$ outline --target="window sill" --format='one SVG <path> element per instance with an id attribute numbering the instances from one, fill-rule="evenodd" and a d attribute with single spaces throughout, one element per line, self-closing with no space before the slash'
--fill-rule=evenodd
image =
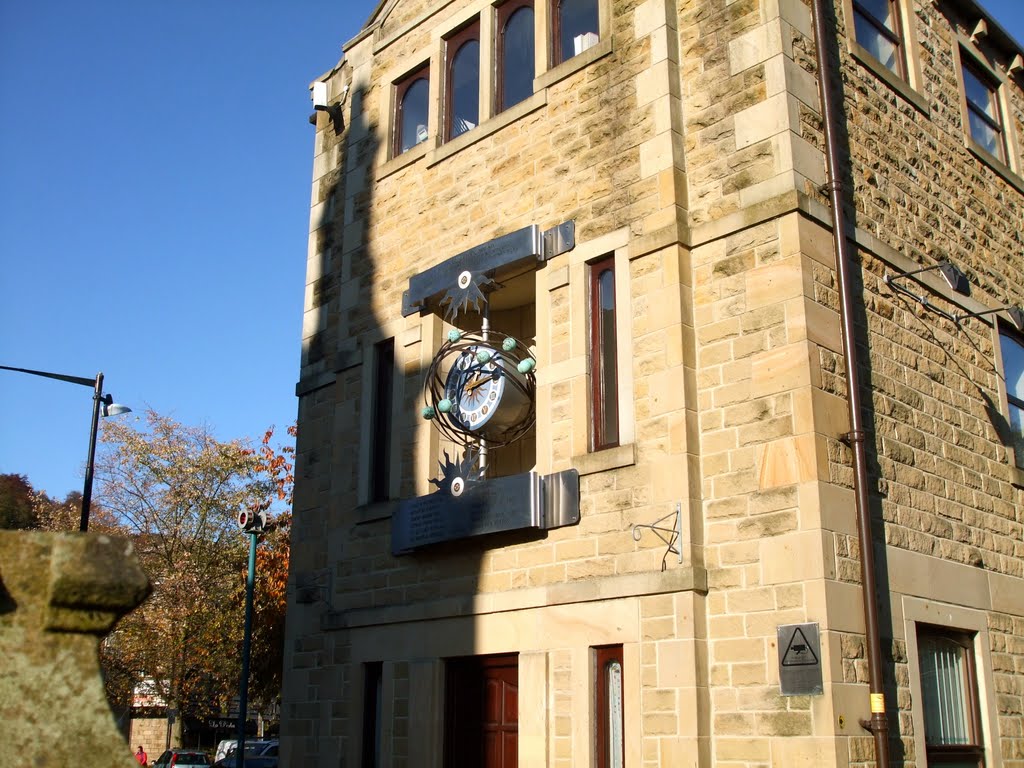
<path id="1" fill-rule="evenodd" d="M 611 39 L 599 40 L 596 45 L 565 61 L 534 79 L 534 89 L 535 93 L 543 90 L 612 52 Z"/>
<path id="2" fill-rule="evenodd" d="M 429 149 L 430 138 L 411 148 L 405 152 L 387 161 L 381 165 L 378 174 L 378 178 L 383 178 L 396 172 L 419 160 L 427 154 Z"/>
<path id="3" fill-rule="evenodd" d="M 984 149 L 965 133 L 965 146 L 975 157 L 988 166 L 1014 187 L 1018 191 L 1024 194 L 1024 180 L 1014 170 Z"/>
<path id="4" fill-rule="evenodd" d="M 1011 482 L 1016 488 L 1024 489 L 1024 467 L 1015 466 L 1011 466 Z"/>
<path id="5" fill-rule="evenodd" d="M 545 90 L 535 93 L 523 101 L 496 115 L 474 128 L 427 153 L 427 166 L 431 167 L 474 143 L 487 137 L 526 115 L 546 105 L 547 101 Z"/>
<path id="6" fill-rule="evenodd" d="M 632 443 L 590 453 L 574 456 L 571 460 L 572 465 L 582 476 L 634 465 L 636 464 L 636 443 Z"/>
<path id="7" fill-rule="evenodd" d="M 924 97 L 916 91 L 904 80 L 887 68 L 862 46 L 853 39 L 847 38 L 848 50 L 855 60 L 904 100 L 908 102 L 926 117 L 930 117 L 930 106 Z"/>
<path id="8" fill-rule="evenodd" d="M 358 506 L 354 511 L 356 524 L 359 525 L 389 519 L 393 516 L 393 512 L 397 508 L 398 500 L 385 500 L 387 501 L 372 502 Z"/>

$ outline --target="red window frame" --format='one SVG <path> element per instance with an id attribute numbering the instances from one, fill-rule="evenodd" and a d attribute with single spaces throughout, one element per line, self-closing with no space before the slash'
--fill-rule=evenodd
<path id="1" fill-rule="evenodd" d="M 615 300 L 615 266 L 614 255 L 609 255 L 589 264 L 590 320 L 590 355 L 592 434 L 592 447 L 595 451 L 619 445 L 618 371 L 617 350 L 617 306 Z M 603 291 L 602 277 L 609 272 L 611 276 L 610 298 L 612 305 L 610 313 L 602 307 L 602 298 L 609 295 Z"/>
<path id="2" fill-rule="evenodd" d="M 534 0 L 507 0 L 497 8 L 496 20 L 497 38 L 496 42 L 495 101 L 495 113 L 500 112 L 514 105 L 506 105 L 504 89 L 505 75 L 505 32 L 508 21 L 516 11 L 525 8 L 530 10 L 532 15 L 534 11 Z M 534 64 L 534 77 L 536 73 Z"/>
<path id="3" fill-rule="evenodd" d="M 612 747 L 609 728 L 612 702 L 608 685 L 608 671 L 612 664 L 618 664 L 620 675 L 620 695 L 624 694 L 621 685 L 624 680 L 623 669 L 623 653 L 621 645 L 597 647 L 593 648 L 595 680 L 595 742 L 596 768 L 612 768 L 612 766 L 624 764 L 624 741 L 621 746 L 623 752 L 615 757 L 612 753 Z M 625 735 L 624 703 L 620 701 L 619 718 L 619 733 Z M 612 759 L 618 756 L 618 760 Z"/>
<path id="4" fill-rule="evenodd" d="M 971 633 L 939 626 L 927 625 L 917 625 L 919 657 L 923 643 L 930 639 L 958 646 L 961 650 L 964 667 L 963 692 L 965 709 L 963 713 L 971 743 L 957 744 L 936 744 L 927 742 L 927 733 L 919 736 L 924 740 L 929 767 L 951 764 L 962 764 L 969 761 L 976 764 L 978 768 L 985 768 L 986 763 L 983 745 L 977 670 L 975 660 L 973 637 Z M 929 698 L 925 678 L 922 673 L 921 682 L 925 707 Z"/>
<path id="5" fill-rule="evenodd" d="M 551 52 L 554 65 L 560 64 L 574 57 L 576 52 L 567 52 L 562 50 L 561 38 L 562 32 L 562 8 L 563 0 L 550 0 L 551 48 Z M 592 0 L 595 12 L 600 16 L 599 0 Z M 600 38 L 601 33 L 599 28 L 596 32 Z"/>
<path id="6" fill-rule="evenodd" d="M 405 95 L 409 88 L 421 79 L 426 81 L 429 93 L 429 62 L 425 64 L 395 83 L 394 122 L 392 146 L 392 156 L 396 157 L 407 151 L 420 142 L 416 142 L 407 149 L 402 151 L 403 138 L 402 127 L 402 108 Z M 428 96 L 427 110 L 429 115 L 429 95 Z"/>
<path id="7" fill-rule="evenodd" d="M 453 136 L 454 102 L 453 68 L 455 57 L 465 43 L 474 41 L 478 43 L 477 82 L 478 91 L 481 61 L 479 57 L 480 35 L 480 26 L 479 19 L 475 19 L 467 25 L 445 39 L 445 76 L 444 83 L 445 87 L 444 104 L 444 140 L 449 141 Z M 480 105 L 478 96 L 476 124 L 480 123 Z"/>

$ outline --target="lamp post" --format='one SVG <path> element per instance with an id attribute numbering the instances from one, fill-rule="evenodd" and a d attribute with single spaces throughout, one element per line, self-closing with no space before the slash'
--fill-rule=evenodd
<path id="1" fill-rule="evenodd" d="M 87 532 L 91 501 L 98 422 L 101 412 L 104 417 L 131 412 L 131 408 L 114 402 L 110 394 L 103 395 L 104 374 L 100 372 L 93 379 L 43 371 L 6 366 L 0 366 L 0 369 L 24 373 L 90 387 L 94 389 L 90 435 L 81 510 L 80 531 Z"/>
<path id="2" fill-rule="evenodd" d="M 242 510 L 238 515 L 238 525 L 249 537 L 249 551 L 243 634 L 242 659 L 239 693 L 239 713 L 237 726 L 238 731 L 235 768 L 243 768 L 245 759 L 245 734 L 247 718 L 249 673 L 251 645 L 253 602 L 255 581 L 256 554 L 259 535 L 265 531 L 267 519 L 266 514 L 267 504 L 256 504 L 252 510 Z"/>

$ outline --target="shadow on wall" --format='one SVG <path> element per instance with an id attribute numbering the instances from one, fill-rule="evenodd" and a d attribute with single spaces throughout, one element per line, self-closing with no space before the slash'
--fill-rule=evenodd
<path id="1" fill-rule="evenodd" d="M 849 307 L 855 338 L 849 341 L 856 347 L 862 422 L 869 437 L 864 441 L 869 523 L 873 545 L 874 568 L 876 577 L 877 620 L 882 672 L 881 689 L 889 706 L 887 717 L 889 758 L 893 765 L 902 764 L 906 756 L 905 744 L 902 740 L 896 663 L 904 660 L 894 641 L 893 609 L 886 549 L 885 512 L 878 482 L 883 476 L 880 461 L 876 425 L 877 413 L 874 400 L 873 371 L 869 335 L 870 324 L 865 303 L 855 298 L 865 296 L 864 265 L 855 258 L 856 250 L 852 249 L 849 267 L 850 295 L 854 298 Z M 852 155 L 845 97 L 841 85 L 837 93 L 835 83 L 827 83 L 840 107 L 836 111 L 836 124 L 832 126 L 838 155 L 836 159 L 841 178 L 835 179 L 843 195 L 843 212 L 851 226 L 856 228 L 858 213 L 856 206 Z M 825 54 L 834 73 L 842 73 L 843 68 L 837 36 L 829 35 Z M 821 4 L 825 14 L 824 25 L 827 29 L 837 29 L 835 5 L 829 1 Z M 860 661 L 868 665 L 866 643 L 862 648 Z M 844 464 L 851 464 L 852 455 L 845 450 Z"/>
<path id="2" fill-rule="evenodd" d="M 327 114 L 318 114 L 318 154 L 339 153 L 315 183 L 312 239 L 299 406 L 288 628 L 282 722 L 282 765 L 344 764 L 415 765 L 414 746 L 435 743 L 439 749 L 460 749 L 459 760 L 478 747 L 464 734 L 457 738 L 426 732 L 442 718 L 403 717 L 402 712 L 454 710 L 457 723 L 480 717 L 479 706 L 464 704 L 487 669 L 471 658 L 477 649 L 475 621 L 468 611 L 478 587 L 483 554 L 501 541 L 468 539 L 402 555 L 392 555 L 392 520 L 401 498 L 412 498 L 433 479 L 441 479 L 445 443 L 437 452 L 438 461 L 425 459 L 429 441 L 421 438 L 424 377 L 431 357 L 442 340 L 442 322 L 425 322 L 418 342 L 401 338 L 400 330 L 415 326 L 416 317 L 402 318 L 402 293 L 413 275 L 456 254 L 435 252 L 415 235 L 430 215 L 429 202 L 409 214 L 418 185 L 402 186 L 405 176 L 427 174 L 421 161 L 398 171 L 382 182 L 397 192 L 387 200 L 376 200 L 377 129 L 364 110 L 364 90 L 352 87 L 346 125 L 337 132 Z M 400 212 L 407 220 L 401 232 L 387 234 L 387 242 L 412 243 L 426 256 L 415 263 L 399 251 L 384 252 L 372 236 Z M 394 621 L 395 614 L 410 609 L 437 616 L 428 633 L 417 621 Z M 442 695 L 444 675 L 449 677 L 447 702 Z M 418 477 L 432 463 L 430 477 Z M 460 606 L 446 614 L 442 606 Z"/>
<path id="3" fill-rule="evenodd" d="M 78 764 L 85 754 L 91 766 L 129 768 L 136 765 L 130 749 L 116 725 L 104 691 L 98 656 L 99 643 L 120 617 L 140 605 L 151 589 L 128 540 L 90 533 L 49 533 L 1 530 L 0 535 L 0 653 L 4 666 L 0 679 L 0 763 L 55 768 Z"/>

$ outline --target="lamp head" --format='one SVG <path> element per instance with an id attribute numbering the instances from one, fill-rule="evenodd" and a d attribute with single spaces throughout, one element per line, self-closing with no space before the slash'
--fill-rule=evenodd
<path id="1" fill-rule="evenodd" d="M 952 290 L 962 295 L 970 295 L 970 282 L 965 274 L 951 262 L 947 260 L 943 260 L 937 265 L 940 272 Z"/>
<path id="2" fill-rule="evenodd" d="M 131 408 L 125 405 L 114 402 L 112 395 L 106 394 L 101 399 L 101 415 L 104 417 L 119 415 L 131 412 Z"/>
<path id="3" fill-rule="evenodd" d="M 1011 320 L 1019 332 L 1024 332 L 1024 310 L 1019 306 L 1012 306 L 1006 309 Z"/>

